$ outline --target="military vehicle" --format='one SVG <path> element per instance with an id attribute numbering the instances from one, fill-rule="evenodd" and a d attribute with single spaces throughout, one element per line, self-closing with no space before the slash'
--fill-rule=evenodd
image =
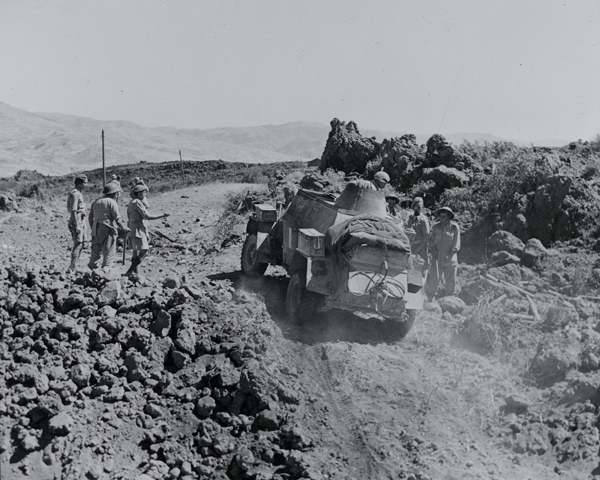
<path id="1" fill-rule="evenodd" d="M 270 264 L 283 266 L 290 277 L 286 298 L 286 313 L 291 319 L 302 322 L 314 318 L 316 313 L 335 308 L 374 315 L 381 319 L 397 322 L 404 335 L 412 328 L 418 310 L 423 308 L 423 292 L 422 262 L 419 257 L 411 256 L 410 241 L 401 221 L 386 212 L 385 196 L 383 192 L 364 188 L 351 181 L 337 198 L 301 188 L 284 211 L 268 204 L 258 204 L 248 222 L 241 258 L 242 270 L 246 276 L 255 277 L 263 275 Z"/>

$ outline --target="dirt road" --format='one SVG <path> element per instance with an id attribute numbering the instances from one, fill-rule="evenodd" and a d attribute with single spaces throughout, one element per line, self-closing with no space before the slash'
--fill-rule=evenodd
<path id="1" fill-rule="evenodd" d="M 505 398 L 516 393 L 537 395 L 513 377 L 507 367 L 492 360 L 452 346 L 452 325 L 434 306 L 421 313 L 413 330 L 404 339 L 375 319 L 366 319 L 347 313 L 332 313 L 301 327 L 289 323 L 283 314 L 287 278 L 281 269 L 270 267 L 263 279 L 250 281 L 239 272 L 241 240 L 228 247 L 211 248 L 213 227 L 217 221 L 227 192 L 239 192 L 250 187 L 245 184 L 212 184 L 149 197 L 152 213 L 171 212 L 169 219 L 154 222 L 154 226 L 176 242 L 162 241 L 161 246 L 153 249 L 144 265 L 148 286 L 160 284 L 166 276 L 184 277 L 191 285 L 209 281 L 235 288 L 238 295 L 249 294 L 262 302 L 276 335 L 271 336 L 268 355 L 280 375 L 293 379 L 299 400 L 289 409 L 287 421 L 309 433 L 315 444 L 309 451 L 313 478 L 346 479 L 507 479 L 587 478 L 590 464 L 572 465 L 560 475 L 554 458 L 547 452 L 537 455 L 515 452 L 510 443 L 512 432 L 501 412 Z M 51 265 L 62 271 L 68 264 L 67 217 L 62 199 L 44 204 L 32 201 L 24 206 L 26 213 L 0 217 L 0 257 L 3 263 Z M 3 478 L 52 478 L 40 470 L 32 470 L 26 475 L 17 469 L 18 462 L 7 459 L 8 449 L 2 456 Z M 112 440 L 115 451 L 137 447 L 117 435 Z M 120 478 L 106 472 L 89 478 Z M 242 222 L 232 234 L 242 236 L 245 227 Z M 251 478 L 291 478 L 274 474 Z M 197 471 L 188 478 L 205 478 Z M 80 267 L 87 262 L 87 249 Z"/>

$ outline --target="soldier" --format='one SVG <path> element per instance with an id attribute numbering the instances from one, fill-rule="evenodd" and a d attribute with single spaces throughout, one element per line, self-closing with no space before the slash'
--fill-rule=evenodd
<path id="1" fill-rule="evenodd" d="M 132 198 L 127 208 L 128 218 L 128 225 L 131 232 L 129 236 L 133 252 L 131 265 L 125 275 L 131 278 L 135 278 L 140 279 L 140 275 L 139 266 L 147 254 L 149 247 L 147 221 L 169 217 L 169 213 L 165 213 L 160 215 L 152 215 L 148 212 L 145 201 L 148 189 L 144 184 L 138 184 L 131 190 Z"/>
<path id="2" fill-rule="evenodd" d="M 391 215 L 395 217 L 400 217 L 400 213 L 397 209 L 400 202 L 400 198 L 395 194 L 389 194 L 384 198 L 386 199 L 387 207 L 387 212 Z"/>
<path id="3" fill-rule="evenodd" d="M 134 188 L 139 185 L 146 187 L 146 192 L 149 192 L 149 189 L 144 182 L 140 177 L 135 177 L 129 182 L 130 190 L 130 195 L 132 199 L 135 198 Z M 147 196 L 144 196 L 143 202 L 146 208 L 149 208 L 149 204 L 148 201 Z"/>
<path id="4" fill-rule="evenodd" d="M 68 227 L 72 236 L 73 244 L 71 255 L 71 261 L 67 271 L 72 272 L 76 271 L 76 265 L 83 249 L 86 238 L 86 229 L 84 221 L 86 205 L 82 193 L 88 182 L 87 176 L 82 174 L 75 177 L 75 188 L 69 193 L 67 201 L 67 209 L 69 213 Z"/>
<path id="5" fill-rule="evenodd" d="M 109 183 L 116 184 L 120 189 L 121 187 L 120 181 L 121 179 L 120 175 L 115 174 L 111 174 L 111 179 Z"/>
<path id="6" fill-rule="evenodd" d="M 364 179 L 359 179 L 354 181 L 359 187 L 367 189 L 378 190 L 383 190 L 390 181 L 390 177 L 385 171 L 379 171 L 374 174 L 373 180 L 369 181 Z"/>
<path id="7" fill-rule="evenodd" d="M 117 201 L 122 190 L 117 183 L 110 182 L 104 187 L 103 192 L 104 196 L 94 201 L 91 207 L 89 218 L 89 223 L 91 228 L 92 240 L 91 255 L 88 267 L 93 270 L 98 267 L 98 262 L 101 256 L 103 256 L 102 267 L 106 269 L 111 267 L 114 261 L 116 253 L 116 243 L 119 229 L 129 232 L 121 218 Z"/>
<path id="8" fill-rule="evenodd" d="M 427 281 L 425 290 L 429 301 L 435 296 L 439 282 L 442 276 L 444 277 L 445 286 L 444 291 L 444 296 L 450 296 L 455 294 L 456 286 L 457 267 L 458 263 L 457 257 L 457 253 L 460 249 L 460 228 L 458 224 L 452 221 L 455 215 L 449 207 L 442 207 L 437 212 L 438 219 L 440 220 L 433 225 L 429 240 L 432 255 L 431 272 Z"/>
<path id="9" fill-rule="evenodd" d="M 407 227 L 413 229 L 416 234 L 411 243 L 411 249 L 412 253 L 420 256 L 425 262 L 424 271 L 428 270 L 428 243 L 430 235 L 430 228 L 429 221 L 422 211 L 423 207 L 423 199 L 420 197 L 416 197 L 413 201 L 412 205 L 413 211 L 407 222 Z"/>

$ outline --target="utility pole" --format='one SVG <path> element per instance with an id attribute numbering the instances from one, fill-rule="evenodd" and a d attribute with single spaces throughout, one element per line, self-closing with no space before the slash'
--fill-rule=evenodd
<path id="1" fill-rule="evenodd" d="M 106 172 L 105 159 L 104 140 L 104 130 L 102 130 L 101 139 L 102 137 L 102 156 L 103 176 L 103 187 L 107 186 L 106 185 Z"/>
<path id="2" fill-rule="evenodd" d="M 181 171 L 182 183 L 184 180 L 184 170 L 182 157 L 181 150 L 179 150 L 180 161 Z"/>

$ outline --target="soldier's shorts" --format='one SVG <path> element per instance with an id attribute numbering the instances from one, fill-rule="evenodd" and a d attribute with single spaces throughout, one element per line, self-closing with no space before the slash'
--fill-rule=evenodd
<path id="1" fill-rule="evenodd" d="M 149 244 L 147 235 L 141 233 L 139 237 L 130 237 L 131 246 L 133 251 L 135 252 L 139 252 L 143 250 L 148 250 L 149 248 Z"/>
<path id="2" fill-rule="evenodd" d="M 75 244 L 78 243 L 83 243 L 85 240 L 85 230 L 82 228 L 79 233 L 76 233 L 75 227 L 73 225 L 69 225 L 69 229 L 72 236 L 72 239 Z"/>

